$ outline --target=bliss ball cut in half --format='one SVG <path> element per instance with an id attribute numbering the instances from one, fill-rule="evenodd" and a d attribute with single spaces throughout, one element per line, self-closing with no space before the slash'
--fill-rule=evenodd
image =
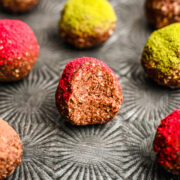
<path id="1" fill-rule="evenodd" d="M 149 77 L 153 79 L 155 81 L 160 85 L 166 86 L 172 88 L 180 88 L 180 23 L 177 23 L 170 25 L 156 31 L 152 33 L 150 37 L 145 46 L 141 61 L 143 66 Z"/>
<path id="2" fill-rule="evenodd" d="M 56 104 L 59 111 L 61 115 L 71 123 L 77 125 L 102 124 L 106 123 L 112 120 L 116 115 L 119 112 L 120 106 L 123 100 L 122 95 L 122 91 L 118 80 L 114 73 L 107 65 L 100 61 L 94 58 L 87 57 L 83 57 L 70 61 L 66 66 L 63 73 L 58 86 L 56 93 Z"/>
<path id="3" fill-rule="evenodd" d="M 3 8 L 10 12 L 17 13 L 22 13 L 30 10 L 34 7 L 36 6 L 39 1 L 40 0 L 0 0 L 1 5 L 2 3 Z"/>
<path id="4" fill-rule="evenodd" d="M 68 0 L 62 12 L 62 14 L 59 25 L 60 33 L 61 37 L 67 42 L 77 48 L 83 49 L 84 48 L 88 48 L 96 46 L 102 43 L 108 39 L 113 33 L 115 28 L 116 21 L 116 17 L 115 13 L 113 9 L 107 0 L 98 0 L 94 1 L 90 0 Z"/>
<path id="5" fill-rule="evenodd" d="M 177 110 L 176 110 L 161 121 L 161 123 L 158 128 L 157 131 L 154 142 L 154 150 L 157 156 L 157 160 L 160 165 L 170 172 L 177 175 L 180 175 L 180 109 L 179 109 Z"/>
<path id="6" fill-rule="evenodd" d="M 18 166 L 21 164 L 21 160 L 23 149 L 21 141 L 18 135 L 14 129 L 8 125 L 8 123 L 0 118 L 0 180 L 2 180 L 6 178 L 12 174 L 16 168 Z"/>
<path id="7" fill-rule="evenodd" d="M 35 63 L 38 57 L 39 51 L 39 46 L 36 38 L 33 32 L 29 26 L 23 22 L 19 20 L 0 19 L 0 80 L 1 82 L 16 81 L 20 80 L 26 77 L 31 70 Z"/>
<path id="8" fill-rule="evenodd" d="M 146 0 L 146 6 L 145 4 L 146 14 L 147 18 L 149 22 L 157 28 L 161 28 L 168 25 L 176 22 L 180 22 L 180 0 Z"/>

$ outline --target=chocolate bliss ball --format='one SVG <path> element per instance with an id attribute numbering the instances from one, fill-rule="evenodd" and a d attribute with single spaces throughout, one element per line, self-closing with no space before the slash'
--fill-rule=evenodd
<path id="1" fill-rule="evenodd" d="M 35 6 L 36 6 L 39 1 L 40 0 L 0 0 L 1 3 L 4 8 L 5 9 L 10 12 L 17 13 L 22 13 L 30 10 Z"/>
<path id="2" fill-rule="evenodd" d="M 115 29 L 116 23 L 117 18 L 114 10 L 110 3 L 106 0 L 94 0 L 96 1 L 88 0 L 67 0 L 67 1 L 62 11 L 62 13 L 59 24 L 59 29 L 61 37 L 68 43 L 79 49 L 84 49 L 94 47 L 101 44 L 107 40 L 113 33 Z"/>
<path id="3" fill-rule="evenodd" d="M 180 23 L 175 23 L 162 28 L 157 30 L 152 33 L 147 42 L 144 49 L 141 60 L 142 65 L 144 69 L 148 76 L 160 85 L 165 86 L 172 88 L 180 88 Z"/>
<path id="4" fill-rule="evenodd" d="M 161 28 L 168 25 L 176 22 L 180 22 L 180 0 L 146 0 L 146 6 L 145 4 L 146 14 L 147 18 L 149 22 L 157 28 Z"/>
<path id="5" fill-rule="evenodd" d="M 1 19 L 0 22 L 0 82 L 2 82 L 17 81 L 22 79 L 25 78 L 32 69 L 38 57 L 39 51 L 39 46 L 36 38 L 33 32 L 29 26 L 25 23 L 19 20 Z"/>
<path id="6" fill-rule="evenodd" d="M 161 121 L 161 123 L 158 128 L 157 131 L 154 142 L 154 150 L 156 154 L 158 163 L 167 170 L 172 173 L 178 175 L 180 175 L 180 109 L 178 109 L 176 110 Z"/>
<path id="7" fill-rule="evenodd" d="M 14 129 L 8 125 L 8 123 L 0 118 L 0 180 L 4 179 L 11 175 L 14 172 L 15 168 L 21 164 L 21 159 L 23 150 L 22 143 L 18 135 Z"/>
<path id="8" fill-rule="evenodd" d="M 74 59 L 67 64 L 65 68 L 59 83 L 56 93 L 56 102 L 57 108 L 62 116 L 71 123 L 77 125 L 102 124 L 106 123 L 112 120 L 116 116 L 119 111 L 121 104 L 123 100 L 122 94 L 122 90 L 118 80 L 113 71 L 105 64 L 103 62 L 91 57 L 84 57 L 82 58 Z"/>

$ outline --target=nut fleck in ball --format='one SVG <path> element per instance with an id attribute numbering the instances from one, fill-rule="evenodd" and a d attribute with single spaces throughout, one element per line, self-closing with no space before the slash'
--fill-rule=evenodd
<path id="1" fill-rule="evenodd" d="M 180 22 L 180 0 L 146 0 L 146 6 L 145 4 L 146 11 L 146 15 L 149 22 L 157 28 L 161 28 L 168 25 L 176 22 Z"/>
<path id="2" fill-rule="evenodd" d="M 0 178 L 1 180 L 6 178 L 12 174 L 14 172 L 15 168 L 21 164 L 21 160 L 23 149 L 21 141 L 18 135 L 14 129 L 8 125 L 8 123 L 0 118 Z"/>
<path id="3" fill-rule="evenodd" d="M 10 12 L 17 13 L 22 13 L 30 10 L 35 6 L 36 6 L 39 1 L 40 0 L 0 0 L 0 2 L 4 8 L 5 9 Z"/>
<path id="4" fill-rule="evenodd" d="M 107 0 L 98 0 L 94 1 L 90 0 L 68 0 L 62 12 L 62 14 L 59 25 L 60 30 L 60 34 L 63 39 L 70 44 L 80 49 L 93 47 L 98 45 L 102 43 L 108 39 L 113 33 L 115 28 L 116 21 L 116 17 L 115 13 L 113 9 Z"/>
<path id="5" fill-rule="evenodd" d="M 153 79 L 155 81 L 160 85 L 166 86 L 172 88 L 180 88 L 180 23 L 176 23 L 153 32 L 150 37 L 145 46 L 141 61 L 143 66 L 149 77 Z"/>
<path id="6" fill-rule="evenodd" d="M 73 124 L 78 125 L 101 124 L 107 123 L 113 119 L 119 111 L 122 100 L 123 102 L 122 91 L 119 82 L 113 71 L 105 64 L 101 61 L 94 58 L 87 57 L 83 57 L 70 61 L 66 66 L 63 73 L 58 86 L 56 93 L 56 104 L 59 111 L 62 116 L 66 119 Z"/>
<path id="7" fill-rule="evenodd" d="M 0 24 L 0 81 L 17 81 L 22 79 L 26 77 L 31 70 L 35 63 L 38 57 L 39 51 L 39 46 L 36 38 L 33 32 L 29 26 L 23 22 L 19 20 L 0 19 Z"/>
<path id="8" fill-rule="evenodd" d="M 158 128 L 157 131 L 154 141 L 154 150 L 157 156 L 157 160 L 159 164 L 165 168 L 167 170 L 174 174 L 180 175 L 180 109 L 176 110 L 165 118 L 166 119 L 161 120 L 161 123 Z"/>

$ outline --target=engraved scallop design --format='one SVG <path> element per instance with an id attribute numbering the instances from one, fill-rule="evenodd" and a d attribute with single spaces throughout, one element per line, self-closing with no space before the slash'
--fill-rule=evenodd
<path id="1" fill-rule="evenodd" d="M 77 127 L 65 124 L 59 132 L 59 137 L 57 141 L 57 146 L 56 150 L 59 156 L 56 159 L 56 169 L 57 167 L 56 173 L 57 179 L 64 179 L 62 180 L 71 179 L 77 179 L 75 180 L 84 179 L 122 179 L 121 165 L 120 152 L 122 148 L 121 146 L 122 140 L 122 135 L 121 126 L 117 119 L 114 119 L 113 121 L 105 125 L 92 126 L 86 127 Z"/>
<path id="2" fill-rule="evenodd" d="M 122 151 L 121 156 L 123 163 L 123 169 L 124 179 L 129 180 L 129 179 L 136 180 L 143 180 L 147 179 L 149 180 L 154 179 L 152 180 L 157 180 L 161 179 L 166 180 L 172 179 L 173 180 L 178 179 L 178 176 L 174 176 L 167 172 L 161 167 L 157 164 L 155 154 L 153 150 L 153 143 L 156 131 L 157 128 L 160 122 L 161 121 L 150 121 L 149 123 L 147 119 L 146 121 L 142 122 L 137 121 L 130 124 L 125 122 L 122 128 L 124 140 L 123 143 L 123 147 Z"/>
<path id="3" fill-rule="evenodd" d="M 144 4 L 142 0 L 138 1 L 139 0 L 128 2 L 121 3 L 123 4 L 118 6 L 123 6 L 122 11 L 119 12 L 123 14 L 121 17 L 123 22 L 125 22 L 123 30 L 119 32 L 121 32 L 121 36 L 119 38 L 122 40 L 117 42 L 121 42 L 121 46 L 119 46 L 121 49 L 121 55 L 117 58 L 119 58 L 119 60 L 117 64 L 117 69 L 121 75 L 127 75 L 127 74 L 140 66 L 141 66 L 140 61 L 143 49 L 147 40 L 150 35 L 150 34 L 155 30 L 151 28 L 147 22 L 143 9 L 144 8 Z M 123 13 L 121 12 L 124 11 Z"/>
<path id="4" fill-rule="evenodd" d="M 145 15 L 140 15 L 129 25 L 128 32 L 127 30 L 122 38 L 122 41 L 124 45 L 124 48 L 123 46 L 124 51 L 122 51 L 122 57 L 123 57 L 122 61 L 125 66 L 121 66 L 123 65 L 120 63 L 119 64 L 119 72 L 122 73 L 126 70 L 124 69 L 130 68 L 128 67 L 134 68 L 137 66 L 141 66 L 140 63 L 141 58 L 144 47 L 148 39 L 148 38 L 153 30 L 149 27 L 144 16 Z M 129 71 L 130 73 L 133 70 Z M 128 72 L 128 71 L 126 72 L 127 74 Z"/>
<path id="5" fill-rule="evenodd" d="M 163 118 L 175 109 L 179 108 L 180 90 L 172 90 L 164 88 L 158 86 L 147 78 L 141 67 L 140 60 L 142 50 L 147 39 L 152 30 L 148 25 L 145 17 L 143 8 L 144 0 L 109 0 L 116 12 L 118 20 L 116 30 L 112 37 L 102 45 L 95 48 L 82 51 L 73 48 L 63 42 L 59 35 L 58 28 L 58 23 L 65 0 L 40 0 L 38 6 L 28 13 L 22 14 L 9 14 L 5 12 L 0 8 L 0 18 L 9 18 L 24 20 L 34 31 L 41 47 L 39 59 L 29 76 L 22 81 L 14 83 L 0 83 L 0 115 L 13 126 L 20 135 L 24 146 L 24 152 L 22 165 L 16 170 L 8 180 L 83 180 L 144 180 L 179 180 L 179 177 L 175 177 L 167 173 L 156 164 L 154 154 L 152 150 L 152 144 L 156 128 L 161 118 Z M 118 117 L 111 122 L 105 125 L 82 127 L 77 127 L 67 124 L 60 116 L 56 109 L 54 96 L 60 76 L 65 66 L 69 60 L 83 56 L 88 56 L 97 58 L 102 60 L 112 68 L 120 79 L 123 90 L 124 101 Z"/>
<path id="6" fill-rule="evenodd" d="M 54 165 L 54 159 L 55 153 L 54 149 L 56 144 L 57 135 L 57 131 L 54 126 L 53 126 L 49 123 L 48 127 L 47 124 L 43 123 L 39 124 L 34 120 L 33 123 L 28 119 L 22 119 L 24 120 L 20 123 L 16 122 L 10 125 L 16 130 L 20 137 L 22 141 L 23 145 L 23 152 L 22 163 L 8 179 L 9 180 L 18 180 L 22 179 L 27 180 L 42 180 L 40 179 L 54 180 L 55 176 Z"/>
<path id="7" fill-rule="evenodd" d="M 44 66 L 41 70 L 35 68 L 33 72 L 30 73 L 28 77 L 21 81 L 14 83 L 0 83 L 0 116 L 5 119 L 9 122 L 19 121 L 29 119 L 33 122 L 33 118 L 39 121 L 39 122 L 44 121 L 55 121 L 57 116 L 59 116 L 55 106 L 55 93 L 58 81 L 57 74 L 52 71 Z"/>
<path id="8" fill-rule="evenodd" d="M 130 76 L 126 78 L 126 83 L 124 80 L 123 87 L 124 102 L 120 112 L 121 114 L 125 120 L 134 121 L 134 120 L 145 121 L 149 121 L 154 120 L 158 121 L 166 116 L 171 113 L 174 109 L 179 109 L 180 90 L 171 90 L 171 89 L 159 86 L 148 78 L 145 73 L 141 68 L 140 68 L 135 71 L 131 72 Z"/>
<path id="9" fill-rule="evenodd" d="M 49 0 L 51 1 L 47 0 L 42 0 L 42 1 L 40 0 L 38 8 L 38 11 L 41 11 L 48 14 L 59 14 L 60 10 L 62 9 L 64 4 L 66 1 L 64 0 Z"/>

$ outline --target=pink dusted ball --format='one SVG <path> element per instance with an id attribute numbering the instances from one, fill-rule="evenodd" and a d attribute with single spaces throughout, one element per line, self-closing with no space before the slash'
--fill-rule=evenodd
<path id="1" fill-rule="evenodd" d="M 102 124 L 106 123 L 112 120 L 116 116 L 119 111 L 121 104 L 123 100 L 122 94 L 122 90 L 118 80 L 113 71 L 105 64 L 101 61 L 91 57 L 82 57 L 71 61 L 67 64 L 61 77 L 59 83 L 56 93 L 56 102 L 57 108 L 62 116 L 71 123 L 77 125 Z"/>
<path id="2" fill-rule="evenodd" d="M 157 156 L 157 160 L 159 164 L 167 170 L 174 174 L 180 175 L 180 109 L 177 109 L 165 118 L 166 119 L 161 120 L 161 123 L 158 128 L 157 131 L 154 141 L 154 149 Z"/>
<path id="3" fill-rule="evenodd" d="M 0 22 L 0 81 L 17 81 L 22 79 L 26 77 L 31 70 L 35 63 L 38 57 L 39 51 L 39 46 L 36 38 L 33 32 L 29 26 L 25 23 L 19 20 L 1 19 Z"/>

